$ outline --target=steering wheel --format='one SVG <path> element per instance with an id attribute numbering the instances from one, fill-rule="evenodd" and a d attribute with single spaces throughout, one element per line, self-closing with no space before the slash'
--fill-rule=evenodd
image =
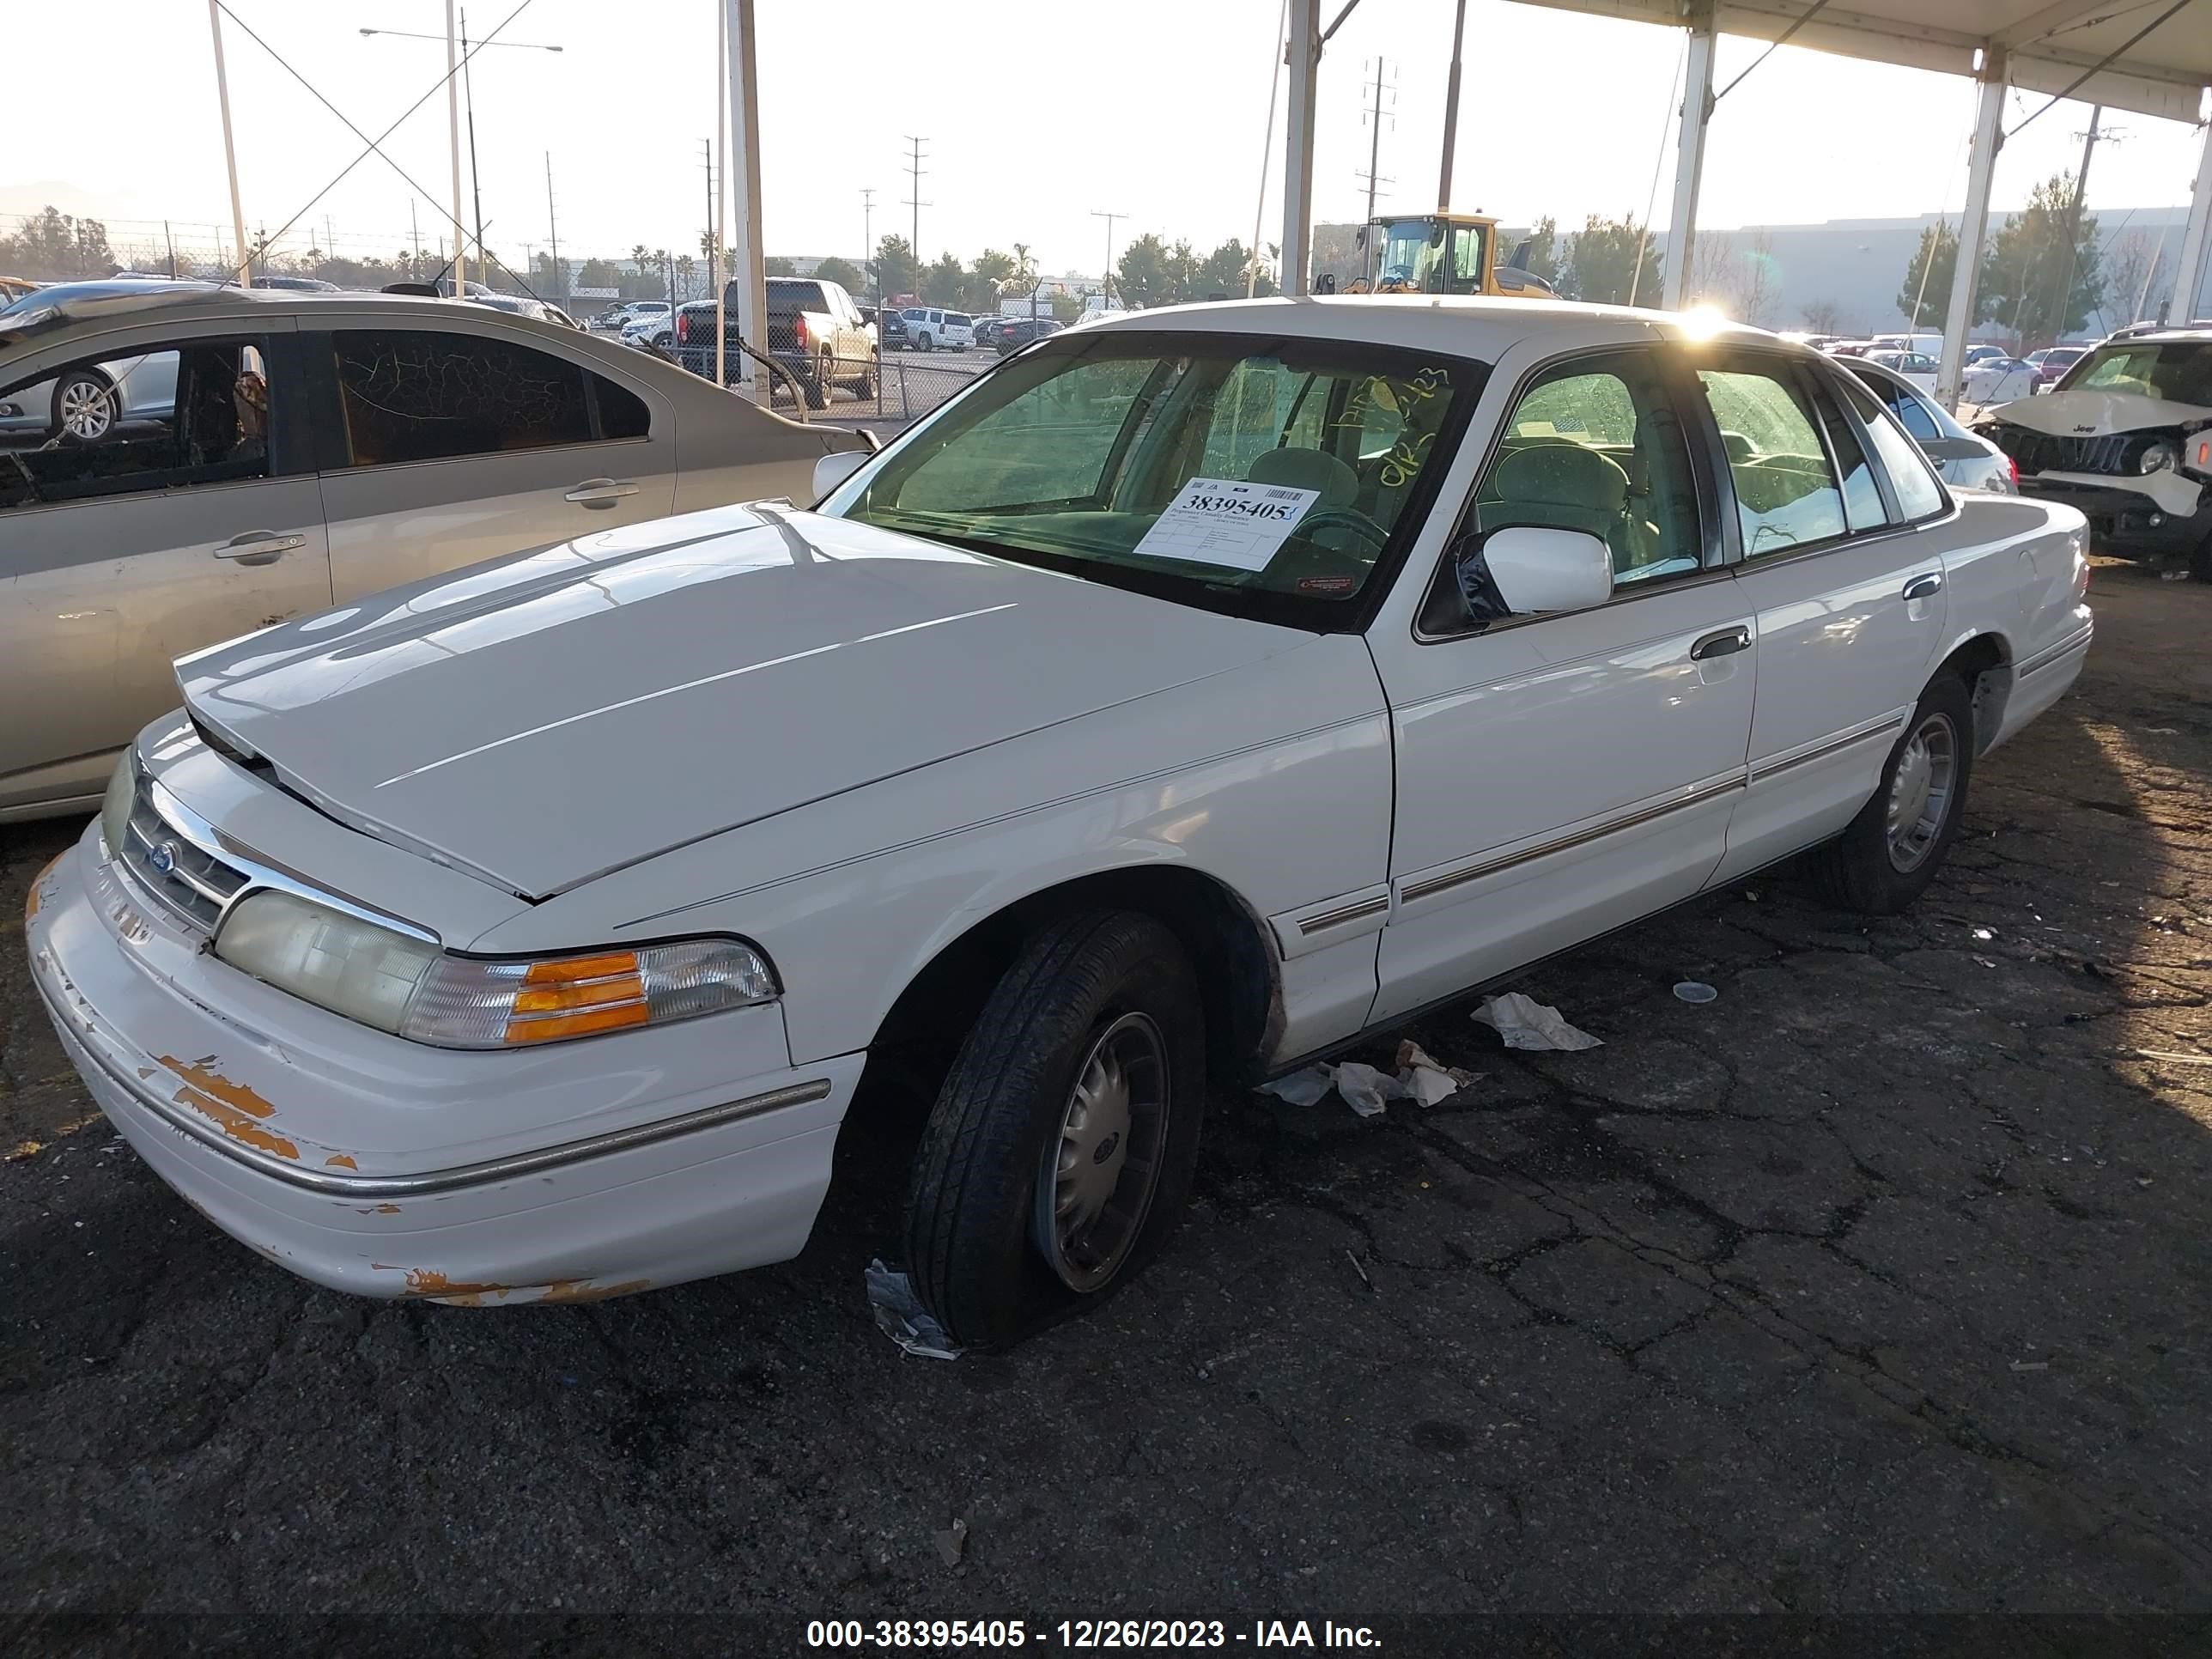
<path id="1" fill-rule="evenodd" d="M 1296 526 L 1295 534 L 1303 538 L 1319 527 L 1341 527 L 1371 543 L 1372 550 L 1378 554 L 1387 544 L 1389 532 L 1366 514 L 1350 507 L 1325 507 L 1309 513 Z"/>

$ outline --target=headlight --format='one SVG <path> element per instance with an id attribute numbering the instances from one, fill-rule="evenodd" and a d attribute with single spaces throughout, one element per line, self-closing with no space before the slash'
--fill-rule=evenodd
<path id="1" fill-rule="evenodd" d="M 287 992 L 376 1029 L 426 1044 L 471 1049 L 522 1046 L 665 1022 L 773 1000 L 778 991 L 765 958 L 740 941 L 711 939 L 536 959 L 474 959 L 447 955 L 434 945 L 287 892 L 264 890 L 242 899 L 226 918 L 213 947 L 222 959 Z"/>
<path id="2" fill-rule="evenodd" d="M 2170 441 L 2160 440 L 2148 445 L 2137 459 L 2137 470 L 2140 474 L 2147 475 L 2173 467 L 2179 459 L 2176 446 Z"/>
<path id="3" fill-rule="evenodd" d="M 127 748 L 115 768 L 106 788 L 100 813 L 101 834 L 110 860 L 120 855 L 127 845 L 127 826 L 135 805 L 137 776 L 133 751 Z"/>

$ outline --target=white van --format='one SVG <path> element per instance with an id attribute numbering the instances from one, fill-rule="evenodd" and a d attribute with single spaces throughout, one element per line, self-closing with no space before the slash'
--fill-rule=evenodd
<path id="1" fill-rule="evenodd" d="M 967 314 L 930 307 L 907 307 L 900 313 L 905 329 L 907 343 L 911 349 L 927 350 L 943 347 L 963 349 L 974 346 L 973 319 Z"/>

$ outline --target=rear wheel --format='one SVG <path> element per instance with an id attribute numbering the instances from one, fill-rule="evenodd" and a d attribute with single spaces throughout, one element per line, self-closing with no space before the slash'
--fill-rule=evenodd
<path id="1" fill-rule="evenodd" d="M 915 339 L 915 349 L 923 351 L 933 350 L 933 337 L 925 331 Z"/>
<path id="2" fill-rule="evenodd" d="M 829 407 L 834 398 L 834 362 L 830 356 L 825 351 L 817 360 L 811 374 L 805 382 L 805 388 L 806 401 L 810 408 L 817 410 Z"/>
<path id="3" fill-rule="evenodd" d="M 120 422 L 119 393 L 106 376 L 91 370 L 73 370 L 58 378 L 53 393 L 49 436 L 65 438 L 85 443 L 99 442 L 108 436 Z"/>
<path id="4" fill-rule="evenodd" d="M 1929 684 L 1891 752 L 1877 791 L 1841 836 L 1814 854 L 1814 872 L 1826 896 L 1843 907 L 1875 915 L 1895 914 L 1907 908 L 1932 881 L 1957 833 L 1972 769 L 1974 727 L 1971 692 L 1963 678 L 1947 672 Z"/>
<path id="5" fill-rule="evenodd" d="M 1137 1273 L 1177 1224 L 1194 1163 L 1204 1100 L 1203 1024 L 1196 981 L 1176 938 L 1152 918 L 1127 912 L 1086 912 L 1048 926 L 1030 939 L 1000 980 L 945 1079 L 915 1157 L 905 1227 L 909 1268 L 916 1292 L 958 1342 L 1004 1343 L 1048 1318 L 1097 1303 Z"/>

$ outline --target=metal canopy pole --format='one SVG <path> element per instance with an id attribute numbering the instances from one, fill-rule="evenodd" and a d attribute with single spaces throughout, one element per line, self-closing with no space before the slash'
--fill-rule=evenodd
<path id="1" fill-rule="evenodd" d="M 1712 86 L 1717 33 L 1712 0 L 1691 0 L 1684 17 L 1689 33 L 1679 131 L 1675 184 L 1669 223 L 1664 302 L 1668 308 L 1680 308 L 1687 299 L 1706 137 L 1716 100 Z"/>
<path id="2" fill-rule="evenodd" d="M 2208 227 L 2212 227 L 2212 125 L 2208 125 L 2192 190 L 2191 204 L 2180 253 L 2172 296 L 2166 309 L 2166 320 L 2185 325 L 2195 317 L 2207 246 Z"/>
<path id="3" fill-rule="evenodd" d="M 1449 211 L 1462 81 L 1462 52 L 1466 0 L 1457 0 L 1446 96 L 1444 127 L 1439 176 L 1437 210 L 1440 216 Z"/>
<path id="4" fill-rule="evenodd" d="M 1964 382 L 1966 337 L 1973 322 L 1978 281 L 1996 159 L 2002 142 L 2001 121 L 2007 88 L 2008 65 L 2002 48 L 1987 48 L 1977 74 L 1978 85 L 1976 121 L 1971 144 L 1968 182 L 1960 223 L 1952 290 L 1945 322 L 1936 397 L 1947 409 L 1956 409 Z"/>
<path id="5" fill-rule="evenodd" d="M 740 339 L 756 351 L 767 350 L 761 195 L 760 124 L 757 81 L 757 40 L 754 0 L 726 0 L 732 148 L 725 164 L 734 192 L 730 250 L 730 283 L 737 291 L 738 331 Z M 748 358 L 753 366 L 744 383 L 751 386 L 753 400 L 764 408 L 771 402 L 770 385 L 757 360 Z M 798 418 L 805 419 L 803 398 Z"/>
<path id="6" fill-rule="evenodd" d="M 251 287 L 250 253 L 245 233 L 222 44 L 218 0 L 210 0 L 209 9 L 234 235 L 236 240 L 236 276 L 240 288 Z"/>
<path id="7" fill-rule="evenodd" d="M 1290 0 L 1287 60 L 1289 92 L 1286 131 L 1283 233 L 1280 257 L 1281 289 L 1286 295 L 1301 296 L 1310 293 L 1310 253 L 1317 70 L 1321 47 L 1320 0 Z"/>

